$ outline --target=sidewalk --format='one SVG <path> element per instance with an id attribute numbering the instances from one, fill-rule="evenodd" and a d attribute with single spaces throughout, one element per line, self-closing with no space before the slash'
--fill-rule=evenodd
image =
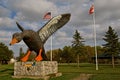
<path id="1" fill-rule="evenodd" d="M 82 73 L 84 74 L 79 74 L 81 75 L 71 80 L 89 80 L 89 78 L 93 75 L 91 74 L 86 74 Z"/>

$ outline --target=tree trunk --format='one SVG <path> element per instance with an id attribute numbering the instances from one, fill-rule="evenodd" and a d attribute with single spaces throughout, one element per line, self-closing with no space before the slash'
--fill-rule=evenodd
<path id="1" fill-rule="evenodd" d="M 77 55 L 77 56 L 78 68 L 79 66 L 79 55 Z"/>
<path id="2" fill-rule="evenodd" d="M 114 54 L 112 54 L 112 67 L 114 68 L 115 67 L 114 60 Z"/>

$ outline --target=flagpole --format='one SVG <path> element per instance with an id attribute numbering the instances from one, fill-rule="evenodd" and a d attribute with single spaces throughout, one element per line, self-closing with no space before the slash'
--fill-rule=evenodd
<path id="1" fill-rule="evenodd" d="M 52 61 L 52 34 L 51 36 L 51 50 L 50 57 L 50 61 Z M 52 15 L 51 13 L 51 17 L 52 19 Z"/>
<path id="2" fill-rule="evenodd" d="M 43 19 L 48 19 L 48 20 L 52 18 L 52 16 L 51 12 L 47 12 L 44 16 Z M 51 49 L 50 52 L 51 50 L 50 55 L 50 61 L 52 61 L 52 34 L 51 36 L 51 40 L 50 45 L 51 45 Z"/>
<path id="3" fill-rule="evenodd" d="M 50 61 L 52 61 L 52 34 L 51 36 L 51 50 L 50 57 Z"/>
<path id="4" fill-rule="evenodd" d="M 96 39 L 96 32 L 95 19 L 95 11 L 93 14 L 93 24 L 94 36 L 94 46 L 95 50 L 94 53 L 95 51 L 95 56 L 96 66 L 96 70 L 98 70 L 98 61 L 97 56 L 97 52 Z"/>

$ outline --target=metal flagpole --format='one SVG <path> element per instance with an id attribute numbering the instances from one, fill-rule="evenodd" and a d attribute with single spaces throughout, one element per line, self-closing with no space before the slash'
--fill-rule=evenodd
<path id="1" fill-rule="evenodd" d="M 51 37 L 51 48 L 50 59 L 52 62 L 52 34 Z"/>
<path id="2" fill-rule="evenodd" d="M 48 20 L 52 18 L 52 16 L 51 12 L 49 12 L 45 14 L 43 19 L 48 19 Z M 51 43 L 50 41 L 51 45 L 50 43 L 51 47 L 50 58 L 50 61 L 52 61 L 52 34 L 51 36 Z"/>
<path id="3" fill-rule="evenodd" d="M 51 36 L 51 50 L 50 57 L 50 61 L 52 61 L 52 34 Z M 52 19 L 52 15 L 51 13 L 51 17 Z"/>
<path id="4" fill-rule="evenodd" d="M 95 11 L 93 14 L 93 24 L 94 36 L 94 44 L 95 50 L 95 54 L 96 66 L 96 70 L 98 70 L 98 61 L 97 56 L 97 52 L 96 39 L 96 32 L 95 19 Z"/>

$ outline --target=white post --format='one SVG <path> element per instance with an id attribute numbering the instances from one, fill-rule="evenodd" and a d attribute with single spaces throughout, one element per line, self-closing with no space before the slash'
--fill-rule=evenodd
<path id="1" fill-rule="evenodd" d="M 51 50 L 50 57 L 50 61 L 52 61 L 52 55 L 53 57 L 52 52 L 52 34 L 51 37 Z M 52 15 L 51 13 L 51 17 L 52 19 Z"/>
<path id="2" fill-rule="evenodd" d="M 96 39 L 96 32 L 95 19 L 95 11 L 93 14 L 93 24 L 94 36 L 94 44 L 95 50 L 95 54 L 96 66 L 96 70 L 98 70 L 98 61 L 97 56 L 97 52 Z"/>
<path id="3" fill-rule="evenodd" d="M 50 61 L 52 61 L 52 35 L 51 37 L 51 50 L 50 57 Z"/>

